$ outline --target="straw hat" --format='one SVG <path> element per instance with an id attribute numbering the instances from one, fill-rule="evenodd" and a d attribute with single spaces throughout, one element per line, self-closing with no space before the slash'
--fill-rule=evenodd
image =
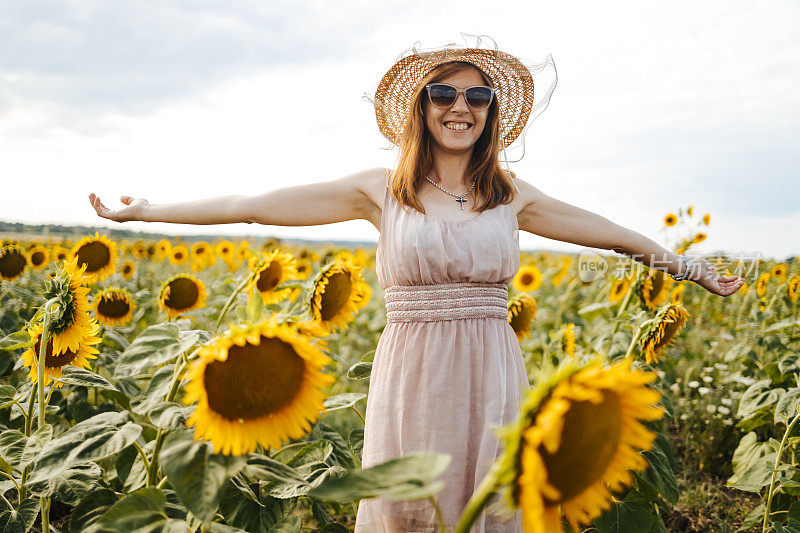
<path id="1" fill-rule="evenodd" d="M 418 51 L 416 46 L 403 54 L 383 77 L 377 89 L 373 103 L 380 132 L 392 143 L 399 146 L 401 137 L 410 108 L 413 94 L 421 81 L 433 68 L 444 63 L 460 61 L 469 63 L 479 68 L 489 77 L 496 92 L 495 96 L 499 106 L 500 132 L 500 147 L 505 148 L 512 144 L 525 128 L 534 106 L 534 80 L 531 70 L 518 58 L 495 48 L 464 47 L 454 44 L 449 44 L 442 48 L 428 51 Z M 546 106 L 555 84 L 553 84 L 536 107 Z M 547 62 L 534 68 L 537 72 L 553 61 L 549 55 Z"/>

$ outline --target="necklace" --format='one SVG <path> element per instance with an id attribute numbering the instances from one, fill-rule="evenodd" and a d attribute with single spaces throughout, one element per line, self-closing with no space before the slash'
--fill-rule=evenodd
<path id="1" fill-rule="evenodd" d="M 426 176 L 425 178 L 432 184 L 436 187 L 449 195 L 453 196 L 456 200 L 455 201 L 459 202 L 462 210 L 464 210 L 464 204 L 467 200 L 466 197 L 469 193 L 474 187 L 476 183 L 477 177 L 473 182 L 469 189 L 465 193 L 461 195 L 456 195 L 448 191 L 431 180 Z"/>

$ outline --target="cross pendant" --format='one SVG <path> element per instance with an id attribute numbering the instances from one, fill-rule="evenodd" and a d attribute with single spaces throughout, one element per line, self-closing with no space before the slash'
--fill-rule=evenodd
<path id="1" fill-rule="evenodd" d="M 466 200 L 468 199 L 460 197 L 455 199 L 455 201 L 459 202 L 462 210 L 464 210 L 464 202 L 468 201 Z"/>

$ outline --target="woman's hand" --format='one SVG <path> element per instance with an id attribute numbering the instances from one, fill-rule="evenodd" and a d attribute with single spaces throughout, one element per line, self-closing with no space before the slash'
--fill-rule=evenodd
<path id="1" fill-rule="evenodd" d="M 135 199 L 129 196 L 121 196 L 120 200 L 127 206 L 116 210 L 112 210 L 106 207 L 97 195 L 90 193 L 89 197 L 91 204 L 95 209 L 98 216 L 119 222 L 138 220 L 144 220 L 143 216 L 144 210 L 149 204 L 147 200 L 141 198 Z"/>
<path id="2" fill-rule="evenodd" d="M 731 276 L 725 277 L 717 275 L 715 268 L 709 261 L 703 258 L 693 258 L 688 262 L 692 264 L 693 271 L 689 279 L 701 286 L 711 293 L 723 296 L 728 296 L 736 292 L 745 282 L 744 278 L 737 276 Z"/>

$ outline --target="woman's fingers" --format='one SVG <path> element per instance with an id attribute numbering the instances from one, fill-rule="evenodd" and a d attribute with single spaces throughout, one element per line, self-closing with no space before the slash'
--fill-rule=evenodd
<path id="1" fill-rule="evenodd" d="M 133 200 L 133 198 L 129 196 L 121 196 L 121 200 L 123 204 L 129 205 Z"/>

